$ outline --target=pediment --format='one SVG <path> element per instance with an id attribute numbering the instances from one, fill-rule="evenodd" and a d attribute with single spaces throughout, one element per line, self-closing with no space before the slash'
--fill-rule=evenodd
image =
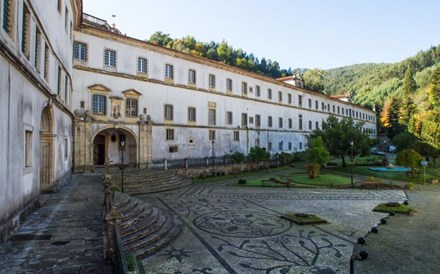
<path id="1" fill-rule="evenodd" d="M 125 96 L 141 96 L 142 94 L 138 91 L 134 89 L 129 89 L 122 92 Z"/>
<path id="2" fill-rule="evenodd" d="M 110 89 L 104 85 L 100 84 L 96 84 L 88 87 L 89 89 L 94 91 L 109 92 L 112 90 Z"/>

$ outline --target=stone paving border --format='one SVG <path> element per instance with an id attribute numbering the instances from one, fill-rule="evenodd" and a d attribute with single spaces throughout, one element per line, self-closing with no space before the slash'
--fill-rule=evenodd
<path id="1" fill-rule="evenodd" d="M 103 232 L 102 209 L 103 193 L 102 174 L 75 175 L 72 182 L 58 193 L 42 195 L 43 206 L 35 211 L 9 240 L 0 245 L 0 273 L 95 273 L 112 273 L 112 268 L 105 264 L 103 252 Z"/>

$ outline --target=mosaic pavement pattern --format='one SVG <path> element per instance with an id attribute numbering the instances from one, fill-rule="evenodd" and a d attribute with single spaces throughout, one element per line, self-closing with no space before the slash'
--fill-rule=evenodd
<path id="1" fill-rule="evenodd" d="M 404 191 L 379 191 L 312 189 L 259 188 L 196 185 L 177 191 L 152 195 L 146 195 L 139 197 L 158 206 L 171 210 L 182 218 L 184 225 L 182 232 L 172 244 L 142 261 L 144 273 L 170 273 L 174 274 L 199 273 L 309 273 L 328 274 L 349 272 L 349 259 L 352 253 L 354 243 L 358 237 L 363 235 L 385 215 L 370 211 L 379 203 L 389 201 L 404 201 L 406 197 Z M 306 226 L 300 226 L 279 217 L 287 211 L 312 213 L 325 218 L 330 224 Z"/>

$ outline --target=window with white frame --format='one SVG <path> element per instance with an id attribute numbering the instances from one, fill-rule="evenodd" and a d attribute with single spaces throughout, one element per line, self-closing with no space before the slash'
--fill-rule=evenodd
<path id="1" fill-rule="evenodd" d="M 148 61 L 147 59 L 142 57 L 138 57 L 137 64 L 137 71 L 138 73 L 147 74 L 148 72 Z"/>
<path id="2" fill-rule="evenodd" d="M 106 97 L 107 96 L 94 94 L 92 97 L 92 110 L 93 114 L 104 115 L 106 114 Z"/>
<path id="3" fill-rule="evenodd" d="M 233 124 L 233 113 L 231 111 L 227 111 L 226 114 L 226 124 L 231 125 Z"/>
<path id="4" fill-rule="evenodd" d="M 216 86 L 216 79 L 215 75 L 211 74 L 209 74 L 208 82 L 209 86 L 209 88 L 214 89 Z"/>
<path id="5" fill-rule="evenodd" d="M 216 125 L 216 109 L 211 109 L 211 107 L 208 111 L 208 125 L 212 126 L 215 125 Z"/>
<path id="6" fill-rule="evenodd" d="M 138 115 L 138 100 L 136 99 L 131 98 L 127 98 L 126 101 L 126 116 L 129 117 L 137 117 Z"/>
<path id="7" fill-rule="evenodd" d="M 196 83 L 196 71 L 192 69 L 189 69 L 188 72 L 188 84 L 193 85 L 197 84 Z"/>
<path id="8" fill-rule="evenodd" d="M 105 66 L 115 68 L 116 66 L 116 51 L 114 50 L 109 49 L 105 49 L 104 52 L 104 64 Z"/>
<path id="9" fill-rule="evenodd" d="M 166 140 L 169 141 L 173 141 L 175 140 L 174 133 L 174 129 L 166 129 Z"/>
<path id="10" fill-rule="evenodd" d="M 255 145 L 256 147 L 260 147 L 260 140 L 261 139 L 257 138 L 255 140 Z"/>
<path id="11" fill-rule="evenodd" d="M 174 79 L 174 66 L 170 64 L 166 64 L 165 67 L 165 78 L 170 79 Z"/>
<path id="12" fill-rule="evenodd" d="M 226 91 L 231 92 L 233 91 L 233 84 L 232 79 L 228 78 L 226 80 Z"/>
<path id="13" fill-rule="evenodd" d="M 173 120 L 173 105 L 167 104 L 165 104 L 164 109 L 164 119 L 169 121 Z"/>
<path id="14" fill-rule="evenodd" d="M 188 107 L 188 122 L 196 122 L 196 108 L 194 107 Z"/>
<path id="15" fill-rule="evenodd" d="M 61 95 L 62 79 L 62 69 L 60 65 L 58 63 L 57 83 L 57 93 L 60 97 Z"/>
<path id="16" fill-rule="evenodd" d="M 85 62 L 86 60 L 87 62 L 87 44 L 75 41 L 73 45 L 73 58 L 77 60 Z"/>

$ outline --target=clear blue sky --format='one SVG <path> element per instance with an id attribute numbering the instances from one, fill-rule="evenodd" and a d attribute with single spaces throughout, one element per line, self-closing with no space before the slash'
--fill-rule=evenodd
<path id="1" fill-rule="evenodd" d="M 430 47 L 440 45 L 440 0 L 303 0 L 224 0 L 220 1 L 196 0 L 83 0 L 85 12 L 106 20 L 110 23 L 114 22 L 121 31 L 129 36 L 139 39 L 147 39 L 154 31 L 161 31 L 168 34 L 173 38 L 180 38 L 189 35 L 203 42 L 226 40 L 233 48 L 240 48 L 260 58 L 264 57 L 279 62 L 282 68 L 321 68 L 325 69 L 360 63 L 387 63 L 400 61 Z"/>

